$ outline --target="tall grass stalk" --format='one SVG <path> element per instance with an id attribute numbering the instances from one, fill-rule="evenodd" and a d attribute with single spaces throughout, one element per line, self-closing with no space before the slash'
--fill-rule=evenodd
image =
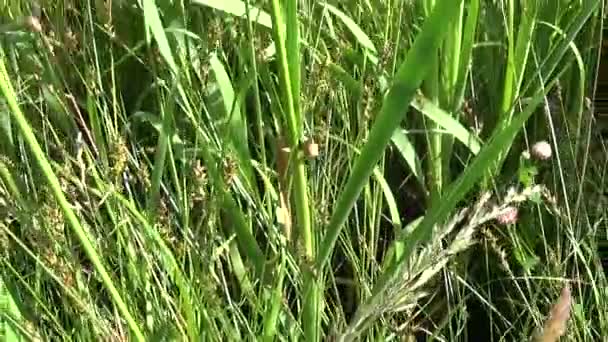
<path id="1" fill-rule="evenodd" d="M 296 210 L 298 242 L 303 251 L 300 262 L 304 265 L 309 264 L 314 260 L 315 251 L 313 241 L 314 235 L 308 195 L 308 184 L 305 166 L 301 153 L 303 133 L 303 124 L 300 111 L 300 72 L 299 23 L 297 17 L 297 0 L 287 0 L 282 3 L 278 0 L 273 0 L 272 5 L 273 32 L 279 64 L 280 84 L 282 93 L 285 129 L 291 151 L 295 156 L 289 159 L 294 164 L 287 166 L 294 169 L 293 182 L 294 186 L 293 190 L 294 202 Z M 302 295 L 303 304 L 302 321 L 305 339 L 312 341 L 318 341 L 320 323 L 319 315 L 320 295 L 316 278 L 311 269 L 304 271 L 304 287 Z M 281 14 L 286 11 L 286 18 Z"/>

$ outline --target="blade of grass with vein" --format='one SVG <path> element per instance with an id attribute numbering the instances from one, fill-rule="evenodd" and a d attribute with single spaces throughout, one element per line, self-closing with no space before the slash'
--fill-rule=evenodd
<path id="1" fill-rule="evenodd" d="M 523 14 L 516 36 L 513 26 L 514 17 L 520 17 L 519 13 L 516 14 L 512 7 L 509 13 L 509 22 L 510 30 L 508 46 L 509 45 L 507 70 L 505 72 L 505 81 L 503 93 L 501 112 L 501 120 L 509 123 L 512 115 L 513 105 L 514 101 L 519 95 L 526 67 L 531 44 L 536 24 L 536 15 L 537 11 L 534 2 L 528 6 L 523 4 Z"/>
<path id="2" fill-rule="evenodd" d="M 471 58 L 476 35 L 480 8 L 480 0 L 472 0 L 467 7 L 467 18 L 464 29 L 462 41 L 462 48 L 458 78 L 455 88 L 456 93 L 454 105 L 454 109 L 461 105 L 466 88 L 466 82 L 471 62 Z"/>
<path id="3" fill-rule="evenodd" d="M 368 140 L 354 165 L 353 170 L 345 186 L 336 203 L 316 260 L 317 270 L 322 270 L 329 258 L 342 228 L 349 214 L 375 165 L 382 155 L 394 132 L 406 112 L 406 107 L 411 101 L 430 68 L 427 62 L 428 56 L 436 53 L 445 33 L 444 24 L 453 20 L 460 1 L 442 1 L 437 3 L 432 13 L 425 21 L 421 31 L 400 67 L 385 99 L 380 113 L 370 132 Z"/>
<path id="4" fill-rule="evenodd" d="M 4 138 L 0 142 L 0 152 L 7 156 L 12 160 L 15 160 L 15 151 L 14 140 L 12 130 L 13 130 L 10 116 L 7 110 L 0 110 L 0 131 Z"/>
<path id="5" fill-rule="evenodd" d="M 466 14 L 466 21 L 464 18 L 464 6 L 460 8 L 460 17 L 455 26 L 452 34 L 448 36 L 450 38 L 446 41 L 447 59 L 446 64 L 450 65 L 446 68 L 447 78 L 449 79 L 448 86 L 444 86 L 444 96 L 445 102 L 441 105 L 451 114 L 450 118 L 459 123 L 460 112 L 466 88 L 466 81 L 468 77 L 473 47 L 475 41 L 477 24 L 479 12 L 479 0 L 473 0 L 468 4 Z M 442 155 L 443 163 L 442 168 L 444 171 L 443 180 L 448 183 L 452 181 L 452 175 L 450 169 L 455 136 L 445 136 L 443 140 Z M 469 141 L 475 141 L 474 137 Z M 475 154 L 478 152 L 471 151 Z"/>
<path id="6" fill-rule="evenodd" d="M 302 135 L 303 129 L 303 124 L 300 101 L 301 76 L 300 39 L 300 33 L 297 9 L 298 5 L 298 0 L 288 0 L 284 2 L 286 17 L 285 15 L 286 38 L 285 45 L 289 70 L 289 78 L 291 85 L 293 104 L 293 108 L 295 115 L 295 121 L 299 125 L 298 130 Z"/>
<path id="7" fill-rule="evenodd" d="M 426 171 L 429 194 L 426 201 L 430 203 L 439 199 L 443 191 L 444 176 L 443 163 L 445 156 L 442 152 L 443 142 L 443 135 L 439 130 L 437 125 L 433 122 L 427 123 L 426 118 L 423 118 L 422 123 L 426 132 L 425 136 L 427 144 L 428 154 Z M 428 98 L 437 103 L 442 100 L 440 91 L 442 86 L 440 70 L 440 64 L 442 61 L 440 51 L 429 56 L 425 62 L 431 66 L 421 86 L 423 92 Z M 424 0 L 421 14 L 423 18 L 429 18 L 436 5 L 435 0 Z M 446 33 L 444 38 L 447 39 L 452 28 L 453 22 L 449 23 L 445 23 L 444 29 Z M 455 21 L 460 20 L 460 13 L 452 20 Z M 460 7 L 454 9 L 459 11 Z"/>
<path id="8" fill-rule="evenodd" d="M 152 177 L 151 190 L 148 199 L 148 208 L 151 212 L 155 212 L 156 204 L 159 198 L 161 181 L 165 168 L 165 164 L 167 153 L 172 154 L 172 149 L 168 143 L 173 122 L 174 98 L 171 94 L 164 99 L 168 102 L 161 104 L 162 130 L 159 135 L 156 149 L 154 166 Z M 156 6 L 153 0 L 143 0 L 143 9 L 146 28 L 146 41 L 150 45 L 152 37 L 157 42 L 159 52 L 168 65 L 174 77 L 178 75 L 178 68 L 176 64 Z"/>
<path id="9" fill-rule="evenodd" d="M 138 324 L 135 320 L 114 284 L 101 259 L 88 237 L 61 188 L 59 181 L 38 142 L 29 124 L 17 104 L 15 92 L 9 80 L 9 76 L 4 63 L 4 55 L 2 52 L 0 62 L 0 89 L 4 96 L 13 115 L 14 120 L 41 169 L 43 174 L 67 221 L 80 242 L 86 254 L 91 261 L 95 269 L 101 278 L 102 282 L 107 289 L 113 301 L 134 334 L 134 338 L 139 341 L 145 341 L 144 336 Z"/>

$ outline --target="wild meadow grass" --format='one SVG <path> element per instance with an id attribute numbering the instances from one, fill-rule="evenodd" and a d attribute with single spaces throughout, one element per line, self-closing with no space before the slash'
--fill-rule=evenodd
<path id="1" fill-rule="evenodd" d="M 0 323 L 5 341 L 90 340 L 119 341 L 298 340 L 558 341 L 599 341 L 608 335 L 608 285 L 601 261 L 606 233 L 605 179 L 607 155 L 593 106 L 601 54 L 604 9 L 602 1 L 455 1 L 451 0 L 387 1 L 202 0 L 182 1 L 13 1 L 0 3 Z"/>

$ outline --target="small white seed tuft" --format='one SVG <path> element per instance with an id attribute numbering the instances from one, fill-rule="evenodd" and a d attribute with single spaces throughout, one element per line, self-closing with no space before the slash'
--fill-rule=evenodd
<path id="1" fill-rule="evenodd" d="M 531 147 L 531 154 L 535 159 L 542 160 L 547 160 L 551 158 L 552 154 L 552 150 L 551 146 L 548 142 L 544 141 L 540 141 L 536 143 Z"/>

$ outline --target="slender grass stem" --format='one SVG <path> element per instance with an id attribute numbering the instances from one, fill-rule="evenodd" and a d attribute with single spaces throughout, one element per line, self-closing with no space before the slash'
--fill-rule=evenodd
<path id="1" fill-rule="evenodd" d="M 303 125 L 301 121 L 299 105 L 300 80 L 299 49 L 299 33 L 297 15 L 297 0 L 287 0 L 285 7 L 287 14 L 286 20 L 283 19 L 282 6 L 279 0 L 273 0 L 272 5 L 273 31 L 280 69 L 280 82 L 284 102 L 285 120 L 287 126 L 288 140 L 292 153 L 296 154 L 296 158 L 290 158 L 293 162 L 294 198 L 299 238 L 304 253 L 302 262 L 309 263 L 314 259 L 313 231 L 309 204 L 306 171 L 303 158 L 297 157 L 300 152 Z M 307 340 L 314 341 L 318 340 L 319 326 L 318 291 L 315 278 L 311 269 L 305 273 L 303 298 L 304 304 L 302 316 L 302 322 L 304 326 L 304 334 Z M 287 35 L 284 31 L 287 27 Z"/>

